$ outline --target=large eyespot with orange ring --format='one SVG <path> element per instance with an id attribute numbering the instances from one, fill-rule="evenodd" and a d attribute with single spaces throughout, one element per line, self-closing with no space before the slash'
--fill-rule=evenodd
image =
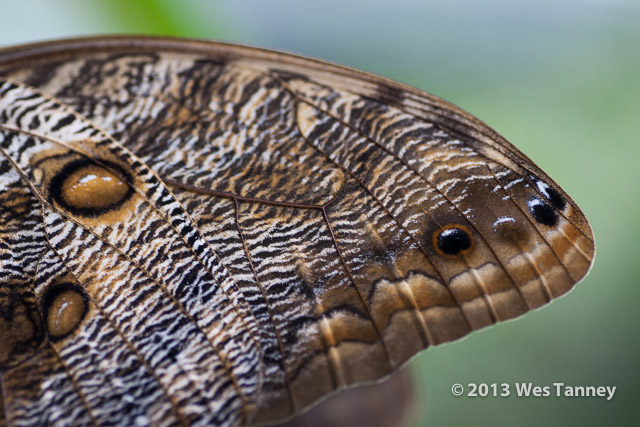
<path id="1" fill-rule="evenodd" d="M 50 193 L 52 197 L 60 207 L 76 215 L 95 218 L 107 212 L 117 210 L 132 196 L 133 190 L 127 182 L 131 182 L 131 176 L 120 166 L 102 159 L 99 164 L 88 159 L 79 159 L 64 166 L 52 179 L 50 185 Z"/>
<path id="2" fill-rule="evenodd" d="M 441 255 L 451 257 L 466 253 L 473 247 L 473 238 L 467 227 L 459 224 L 452 224 L 441 227 L 433 233 L 432 242 L 435 249 Z"/>

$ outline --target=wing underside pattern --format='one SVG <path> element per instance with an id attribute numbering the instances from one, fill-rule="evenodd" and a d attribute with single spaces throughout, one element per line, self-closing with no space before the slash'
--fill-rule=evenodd
<path id="1" fill-rule="evenodd" d="M 132 424 L 232 424 L 281 419 L 348 384 L 377 380 L 397 368 L 418 351 L 538 307 L 567 292 L 587 271 L 594 255 L 593 237 L 584 216 L 569 197 L 516 149 L 451 106 L 380 80 L 376 86 L 368 75 L 348 77 L 297 59 L 282 67 L 282 56 L 212 54 L 123 48 L 119 51 L 43 56 L 25 65 L 25 60 L 0 61 L 0 73 L 10 79 L 0 85 L 0 242 L 3 246 L 0 316 L 12 346 L 0 354 L 2 389 L 1 413 L 9 424 L 66 423 L 107 424 L 115 419 Z M 97 175 L 121 185 L 104 200 L 80 199 L 74 188 Z M 77 321 L 59 320 L 52 308 L 65 303 Z"/>

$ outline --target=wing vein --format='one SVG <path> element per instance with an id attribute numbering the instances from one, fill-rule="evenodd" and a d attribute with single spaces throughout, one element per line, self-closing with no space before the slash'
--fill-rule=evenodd
<path id="1" fill-rule="evenodd" d="M 23 133 L 55 143 L 85 157 L 89 160 L 108 170 L 113 173 L 129 186 L 169 225 L 180 238 L 188 250 L 198 261 L 207 272 L 215 279 L 215 275 L 200 256 L 189 244 L 184 236 L 159 208 L 156 205 L 152 200 L 125 177 L 122 176 L 110 166 L 99 161 L 93 155 L 66 144 L 63 142 L 47 136 L 7 126 L 0 124 L 0 128 L 19 133 Z M 246 320 L 231 294 L 223 286 L 219 286 L 227 296 L 242 322 L 245 323 L 245 328 L 259 348 L 259 341 L 255 335 L 254 331 L 246 324 Z M 238 286 L 225 269 L 225 276 L 231 279 L 233 285 L 240 295 Z M 136 159 L 135 155 L 124 147 L 116 145 L 128 155 Z M 169 191 L 175 202 L 179 204 L 183 212 L 188 216 L 186 209 L 180 203 Z M 222 267 L 221 259 L 215 251 L 211 251 Z M 151 171 L 152 176 L 162 183 L 162 180 Z M 68 107 L 74 115 L 86 120 L 80 116 Z M 109 136 L 110 142 L 117 144 L 113 139 Z M 22 174 L 24 179 L 29 181 L 25 174 Z M 197 231 L 195 224 L 191 219 L 191 223 Z M 199 237 L 204 240 L 198 230 Z M 44 201 L 39 195 L 37 196 L 40 200 Z M 101 241 L 102 237 L 96 235 Z M 5 156 L 10 156 L 5 151 Z M 244 400 L 245 395 L 241 394 Z M 38 193 L 33 188 L 34 193 Z"/>
<path id="2" fill-rule="evenodd" d="M 447 195 L 431 182 L 428 178 L 424 176 L 395 153 L 376 140 L 366 135 L 359 129 L 329 112 L 316 105 L 305 97 L 300 95 L 295 91 L 287 86 L 286 82 L 284 82 L 276 76 L 273 77 L 298 100 L 307 104 L 344 126 L 350 129 L 361 137 L 374 144 L 404 166 L 408 170 L 414 174 L 426 184 L 443 197 L 462 217 L 466 218 L 468 222 L 483 240 L 493 256 L 508 276 L 514 287 L 526 305 L 526 301 L 520 289 L 512 275 L 506 268 L 495 252 L 489 244 L 485 236 L 478 228 Z M 477 277 L 472 275 L 474 284 L 483 296 L 487 305 L 494 324 L 499 317 L 495 311 L 492 304 L 489 300 L 490 294 L 483 292 L 484 288 L 483 284 L 477 281 Z M 465 258 L 466 265 L 470 270 L 471 267 Z M 437 224 L 435 218 L 431 216 L 432 220 Z"/>
<path id="3" fill-rule="evenodd" d="M 244 234 L 240 225 L 239 214 L 239 202 L 237 198 L 230 196 L 234 200 L 235 214 L 235 225 L 242 243 L 243 250 L 246 256 L 256 284 L 260 290 L 264 300 L 269 318 L 274 328 L 274 330 L 278 343 L 278 348 L 282 357 L 282 368 L 284 372 L 286 386 L 288 393 L 288 397 L 292 408 L 295 412 L 296 408 L 290 381 L 290 376 L 287 370 L 286 363 L 286 356 L 282 339 L 273 315 L 270 304 L 269 304 L 266 291 L 258 276 L 254 266 L 252 257 L 248 248 Z"/>
<path id="4" fill-rule="evenodd" d="M 195 321 L 180 301 L 175 298 L 162 282 L 155 280 L 149 271 L 132 259 L 119 248 L 104 240 L 91 229 L 80 223 L 65 212 L 60 210 L 45 200 L 34 187 L 20 166 L 15 163 L 13 159 L 4 149 L 0 147 L 0 151 L 16 169 L 20 174 L 23 180 L 30 187 L 32 192 L 40 202 L 42 207 L 42 216 L 44 224 L 44 207 L 47 206 L 58 214 L 75 224 L 105 244 L 137 268 L 151 281 L 159 285 L 159 287 L 165 294 L 169 298 L 178 306 L 183 315 L 185 315 L 199 332 L 203 335 L 210 346 L 222 361 L 222 365 L 226 372 L 229 368 L 227 365 L 228 361 L 223 355 L 222 350 L 213 342 L 209 338 Z M 246 398 L 242 392 L 235 377 L 231 372 L 227 372 L 240 396 L 244 399 Z M 58 258 L 62 259 L 49 240 L 45 233 L 48 245 L 53 252 L 55 252 Z M 96 301 L 89 295 L 96 307 L 100 308 Z M 122 333 L 119 333 L 122 339 L 128 342 Z M 104 313 L 107 320 L 111 322 L 108 316 Z M 115 329 L 115 323 L 111 324 Z M 149 369 L 153 372 L 150 366 Z M 68 272 L 73 275 L 70 271 Z"/>
<path id="5" fill-rule="evenodd" d="M 327 225 L 334 246 L 339 258 L 342 267 L 347 275 L 352 286 L 355 290 L 363 307 L 364 307 L 370 320 L 373 325 L 383 347 L 387 361 L 390 367 L 392 367 L 388 349 L 380 330 L 371 312 L 370 308 L 363 297 L 357 285 L 350 269 L 347 265 L 343 257 L 336 238 L 325 208 L 323 208 L 322 211 L 323 218 Z"/>
<path id="6" fill-rule="evenodd" d="M 300 133 L 306 143 L 325 157 L 328 161 L 348 175 L 372 198 L 397 225 L 400 229 L 404 231 L 411 240 L 422 253 L 427 261 L 438 275 L 441 282 L 449 294 L 456 303 L 469 327 L 470 330 L 472 330 L 471 324 L 464 311 L 459 301 L 446 284 L 447 283 L 442 273 L 431 260 L 423 247 L 406 228 L 389 210 L 382 201 L 378 199 L 372 191 L 358 178 L 350 171 L 338 163 L 329 156 L 329 154 L 308 141 L 301 131 Z"/>
<path id="7" fill-rule="evenodd" d="M 69 370 L 66 364 L 62 358 L 53 344 L 48 340 L 48 344 L 52 350 L 52 351 L 64 369 L 66 374 L 70 381 L 77 394 L 80 398 L 88 413 L 92 420 L 93 424 L 97 427 L 100 425 L 97 420 L 97 419 L 93 413 L 91 408 L 88 403 L 86 397 L 78 385 L 76 380 Z"/>
<path id="8" fill-rule="evenodd" d="M 154 371 L 137 349 L 126 337 L 117 325 L 107 314 L 91 294 L 87 292 L 86 294 L 92 304 L 100 313 L 118 335 L 133 354 L 135 354 L 140 362 L 154 379 L 162 392 L 172 403 L 172 410 L 182 425 L 187 425 L 189 424 L 187 420 L 179 410 L 180 407 L 175 399 L 164 386 Z M 58 259 L 62 260 L 59 253 L 53 248 L 53 246 L 49 240 L 48 236 L 45 236 L 50 250 L 55 253 Z M 74 273 L 67 269 L 68 273 L 73 276 L 77 283 L 82 283 Z"/>

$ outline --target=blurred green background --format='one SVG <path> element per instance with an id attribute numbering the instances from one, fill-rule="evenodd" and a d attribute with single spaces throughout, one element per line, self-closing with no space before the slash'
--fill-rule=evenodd
<path id="1" fill-rule="evenodd" d="M 639 287 L 640 248 L 640 2 L 632 0 L 432 1 L 394 0 L 301 2 L 293 0 L 179 1 L 70 0 L 42 1 L 4 2 L 0 39 L 2 45 L 85 34 L 108 33 L 145 33 L 221 39 L 292 51 L 329 60 L 400 80 L 452 101 L 488 123 L 528 154 L 576 200 L 591 221 L 597 241 L 596 263 L 590 275 L 569 295 L 522 318 L 478 332 L 461 341 L 428 350 L 412 361 L 419 395 L 413 420 L 414 425 L 447 426 L 563 426 L 640 425 L 636 414 L 640 393 Z M 449 390 L 453 383 L 529 382 L 546 386 L 558 381 L 571 385 L 614 385 L 618 389 L 612 401 L 596 398 L 480 398 L 454 397 Z"/>

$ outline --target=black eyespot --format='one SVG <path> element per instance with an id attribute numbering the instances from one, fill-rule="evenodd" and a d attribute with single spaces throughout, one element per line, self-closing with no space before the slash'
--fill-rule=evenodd
<path id="1" fill-rule="evenodd" d="M 561 211 L 565 209 L 566 203 L 562 197 L 559 192 L 544 182 L 532 176 L 531 178 L 534 180 L 538 189 L 549 201 L 555 208 Z"/>
<path id="2" fill-rule="evenodd" d="M 433 238 L 436 249 L 443 255 L 454 256 L 469 250 L 473 243 L 472 237 L 469 231 L 464 226 L 458 225 L 453 226 L 447 226 L 435 232 Z"/>
<path id="3" fill-rule="evenodd" d="M 558 221 L 558 217 L 556 213 L 553 208 L 538 198 L 532 198 L 528 203 L 529 208 L 532 215 L 536 221 L 542 224 L 549 226 L 555 226 Z"/>
<path id="4" fill-rule="evenodd" d="M 562 211 L 565 207 L 566 205 L 565 201 L 559 193 L 554 189 L 552 187 L 548 187 L 547 191 L 545 195 L 551 203 L 555 208 Z"/>

